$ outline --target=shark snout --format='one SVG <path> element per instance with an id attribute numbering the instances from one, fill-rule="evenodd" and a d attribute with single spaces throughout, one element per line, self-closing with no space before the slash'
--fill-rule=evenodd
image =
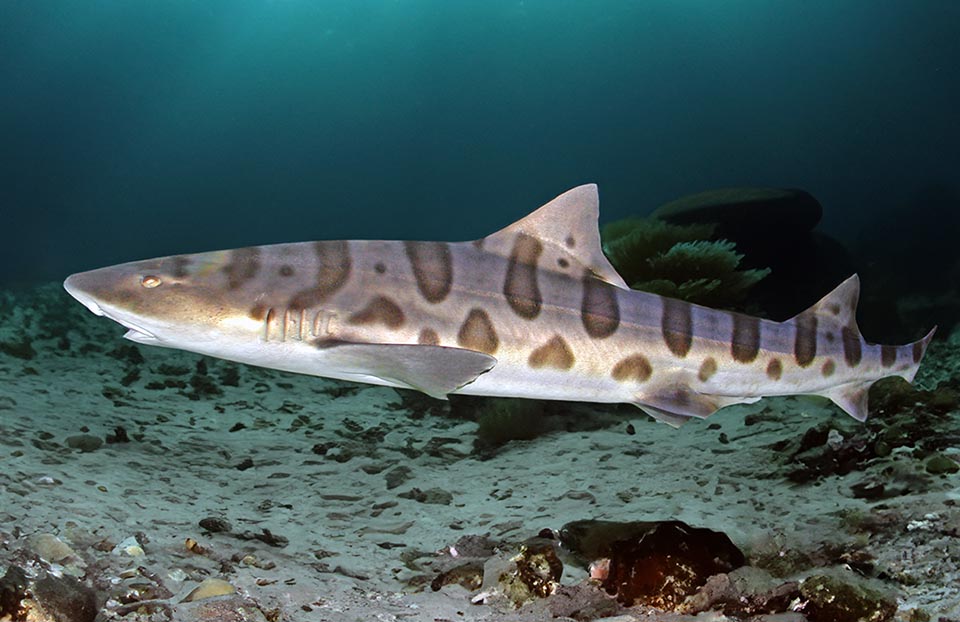
<path id="1" fill-rule="evenodd" d="M 73 297 L 97 316 L 104 316 L 130 329 L 127 336 L 155 340 L 154 334 L 142 326 L 147 323 L 129 308 L 131 297 L 125 289 L 125 282 L 129 280 L 129 274 L 121 267 L 108 267 L 70 275 L 63 283 L 64 289 Z"/>
<path id="2" fill-rule="evenodd" d="M 80 302 L 97 316 L 105 316 L 104 311 L 90 290 L 92 285 L 91 272 L 85 272 L 71 275 L 64 281 L 63 286 L 67 293 Z"/>

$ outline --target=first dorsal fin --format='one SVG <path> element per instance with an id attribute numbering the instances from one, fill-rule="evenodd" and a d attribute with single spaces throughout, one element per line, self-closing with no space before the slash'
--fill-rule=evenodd
<path id="1" fill-rule="evenodd" d="M 598 227 L 599 203 L 597 185 L 585 184 L 574 188 L 560 195 L 530 214 L 482 240 L 485 250 L 507 254 L 513 246 L 518 234 L 532 237 L 561 254 L 567 256 L 588 269 L 597 277 L 620 288 L 629 289 L 602 252 Z"/>
<path id="2" fill-rule="evenodd" d="M 830 318 L 841 325 L 852 328 L 856 328 L 856 313 L 860 289 L 859 275 L 855 274 L 845 280 L 824 297 L 801 314 L 810 314 Z"/>

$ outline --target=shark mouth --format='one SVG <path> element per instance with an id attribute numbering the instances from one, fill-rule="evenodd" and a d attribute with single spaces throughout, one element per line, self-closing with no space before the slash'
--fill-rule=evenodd
<path id="1" fill-rule="evenodd" d="M 120 317 L 120 314 L 107 309 L 84 291 L 73 284 L 72 277 L 67 279 L 64 286 L 68 293 L 80 302 L 97 316 L 107 317 L 128 329 L 123 338 L 139 343 L 150 344 L 157 344 L 159 340 L 154 334 L 126 319 Z"/>

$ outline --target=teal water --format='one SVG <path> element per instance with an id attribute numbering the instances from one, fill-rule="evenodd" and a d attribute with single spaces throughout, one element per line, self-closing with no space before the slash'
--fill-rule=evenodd
<path id="1" fill-rule="evenodd" d="M 643 212 L 680 195 L 732 184 L 804 187 L 825 204 L 825 226 L 851 238 L 880 213 L 893 222 L 920 221 L 918 236 L 936 240 L 957 203 L 960 90 L 960 5 L 950 1 L 809 3 L 786 1 L 583 2 L 548 0 L 476 2 L 418 1 L 213 1 L 145 2 L 67 1 L 0 3 L 0 285 L 61 278 L 69 272 L 137 258 L 272 242 L 342 237 L 460 239 L 481 237 L 576 184 L 599 182 L 605 220 Z M 931 213 L 917 213 L 916 205 L 932 185 L 945 190 L 946 202 Z"/>

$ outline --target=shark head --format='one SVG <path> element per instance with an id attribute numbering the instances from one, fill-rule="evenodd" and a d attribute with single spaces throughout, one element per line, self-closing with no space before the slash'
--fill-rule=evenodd
<path id="1" fill-rule="evenodd" d="M 225 294 L 223 267 L 223 253 L 213 252 L 186 256 L 176 256 L 131 262 L 71 275 L 64 282 L 65 290 L 95 314 L 109 318 L 129 329 L 124 338 L 142 344 L 183 348 L 185 343 L 201 344 L 214 341 L 221 336 L 227 324 L 235 334 L 237 319 L 246 316 Z M 260 323 L 249 321 L 251 333 L 255 333 Z"/>

